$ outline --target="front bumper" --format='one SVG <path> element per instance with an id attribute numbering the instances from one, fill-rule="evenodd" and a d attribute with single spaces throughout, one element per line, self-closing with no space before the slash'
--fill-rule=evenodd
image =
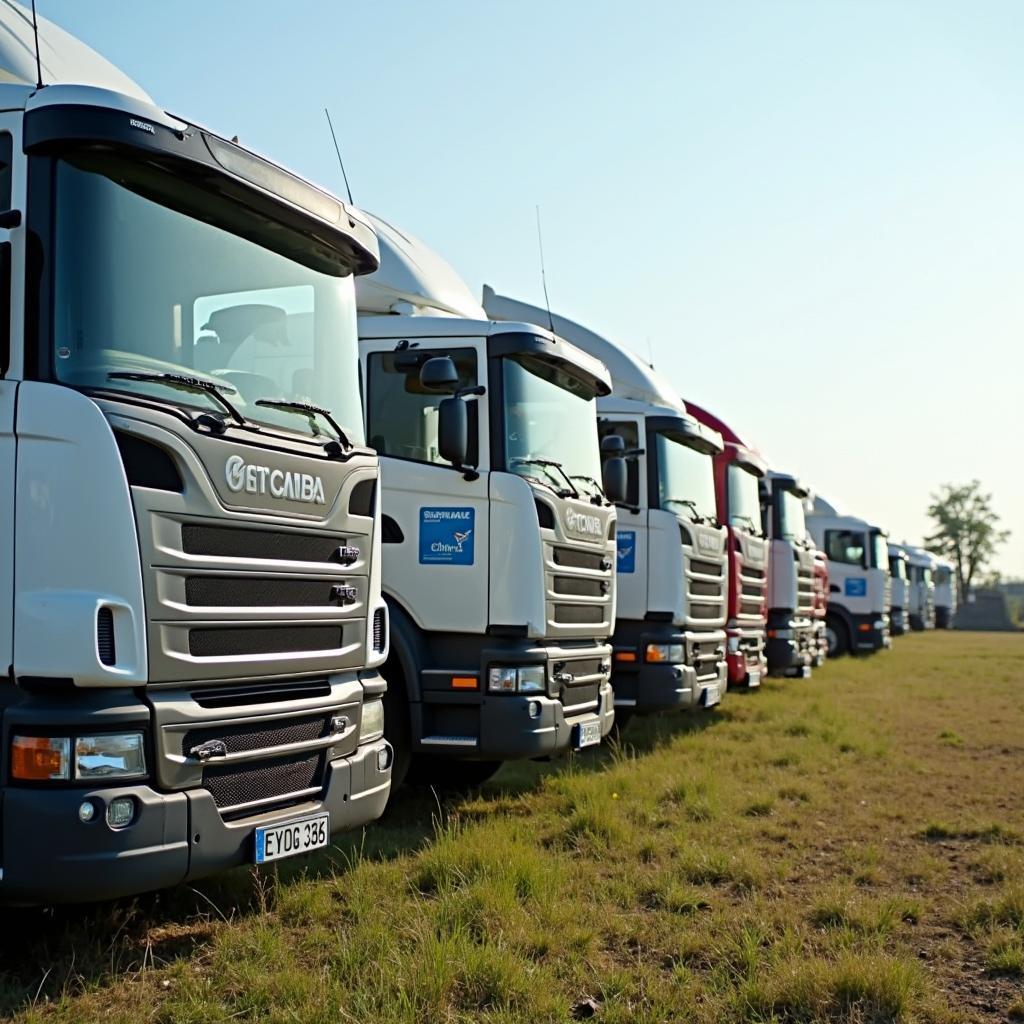
<path id="1" fill-rule="evenodd" d="M 807 676 L 818 657 L 818 644 L 815 624 L 811 619 L 795 619 L 788 613 L 769 612 L 766 651 L 769 674 L 776 676 Z"/>
<path id="2" fill-rule="evenodd" d="M 172 886 L 254 860 L 254 829 L 323 811 L 329 812 L 332 834 L 374 822 L 383 812 L 390 789 L 392 753 L 382 738 L 359 746 L 351 755 L 329 762 L 320 798 L 237 820 L 223 820 L 209 792 L 201 788 L 167 793 L 145 785 L 106 787 L 6 787 L 2 796 L 3 865 L 0 883 L 0 901 L 22 903 L 73 903 L 111 899 Z M 136 813 L 131 825 L 117 830 L 106 825 L 105 808 L 113 798 L 132 796 Z M 77 811 L 85 799 L 93 803 L 98 811 L 92 821 L 83 824 Z"/>
<path id="3" fill-rule="evenodd" d="M 727 687 L 726 637 L 724 631 L 696 632 L 678 632 L 668 625 L 620 622 L 613 638 L 614 655 L 612 680 L 617 708 L 640 715 L 713 706 L 721 701 Z M 644 660 L 648 644 L 677 645 L 684 647 L 684 662 L 652 663 Z"/>
<path id="4" fill-rule="evenodd" d="M 828 657 L 828 643 L 826 623 L 824 618 L 814 619 L 813 636 L 814 634 L 814 653 L 812 665 L 815 668 L 823 666 Z"/>
<path id="5" fill-rule="evenodd" d="M 758 687 L 762 679 L 768 674 L 768 664 L 765 651 L 766 645 L 766 629 L 746 629 L 730 626 L 727 630 L 727 675 L 729 687 Z"/>
<path id="6" fill-rule="evenodd" d="M 902 608 L 893 607 L 890 611 L 890 615 L 889 619 L 891 635 L 894 636 L 904 635 L 911 628 L 918 629 L 923 627 L 914 624 L 915 616 L 911 615 L 908 617 Z"/>
<path id="7" fill-rule="evenodd" d="M 869 653 L 891 647 L 891 642 L 889 617 L 880 613 L 872 614 L 858 614 L 852 615 L 853 625 L 853 648 L 856 653 Z"/>

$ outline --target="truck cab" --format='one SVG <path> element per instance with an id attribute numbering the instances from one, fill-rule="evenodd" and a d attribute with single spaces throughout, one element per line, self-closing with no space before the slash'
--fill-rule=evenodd
<path id="1" fill-rule="evenodd" d="M 507 760 L 547 757 L 599 743 L 613 726 L 610 638 L 615 618 L 616 508 L 604 495 L 597 428 L 597 400 L 611 391 L 608 371 L 600 362 L 533 323 L 493 323 L 451 267 L 426 245 L 377 217 L 372 219 L 381 241 L 382 269 L 359 283 L 359 332 L 367 436 L 381 458 L 383 487 L 383 587 L 391 618 L 391 655 L 383 671 L 388 681 L 387 735 L 396 748 L 396 779 L 411 768 L 415 779 L 456 784 L 479 783 Z"/>
<path id="2" fill-rule="evenodd" d="M 763 529 L 760 505 L 760 486 L 767 473 L 767 464 L 758 452 L 744 443 L 731 428 L 716 416 L 691 401 L 686 401 L 687 411 L 709 428 L 718 431 L 723 439 L 723 450 L 714 456 L 716 499 L 719 519 L 728 529 L 728 576 L 727 665 L 729 686 L 755 688 L 768 673 L 766 647 L 769 543 Z"/>
<path id="3" fill-rule="evenodd" d="M 913 585 L 910 578 L 910 560 L 907 549 L 899 545 L 888 544 L 889 573 L 891 578 L 890 629 L 893 637 L 905 634 L 913 623 Z"/>
<path id="4" fill-rule="evenodd" d="M 939 629 L 953 629 L 957 609 L 958 593 L 956 571 L 952 563 L 934 556 L 935 560 L 934 569 L 934 580 L 935 626 Z"/>
<path id="5" fill-rule="evenodd" d="M 936 621 L 935 586 L 934 576 L 936 560 L 928 551 L 912 546 L 907 546 L 908 564 L 908 617 L 909 627 L 917 631 L 935 628 Z"/>
<path id="6" fill-rule="evenodd" d="M 827 611 L 828 607 L 829 583 L 828 560 L 824 553 L 816 547 L 814 555 L 814 596 L 812 610 L 812 619 L 814 626 L 814 647 L 813 668 L 823 665 L 828 655 Z"/>
<path id="7" fill-rule="evenodd" d="M 809 676 L 817 655 L 816 629 L 814 617 L 815 546 L 807 529 L 804 505 L 810 495 L 809 488 L 794 476 L 770 470 L 762 482 L 761 500 L 763 525 L 770 542 L 766 655 L 770 674 L 782 676 Z"/>
<path id="8" fill-rule="evenodd" d="M 609 367 L 614 393 L 598 398 L 598 413 L 606 460 L 625 454 L 628 466 L 626 499 L 620 503 L 617 539 L 617 614 L 613 639 L 615 708 L 621 724 L 636 714 L 714 707 L 726 690 L 727 530 L 719 521 L 715 495 L 713 457 L 724 448 L 721 435 L 693 419 L 669 382 L 615 343 L 566 318 L 502 295 L 485 286 L 483 304 L 489 315 L 500 320 L 521 320 L 550 325 L 555 332 Z"/>
<path id="9" fill-rule="evenodd" d="M 379 263 L 374 231 L 339 200 L 238 144 L 163 110 L 104 59 L 41 19 L 46 88 L 37 88 L 31 22 L 13 5 L 0 14 L 5 33 L 0 46 L 0 287 L 5 309 L 0 349 L 0 657 L 7 678 L 0 697 L 0 900 L 25 903 L 95 901 L 168 886 L 226 868 L 329 845 L 331 833 L 369 823 L 381 814 L 389 792 L 391 752 L 382 735 L 384 681 L 377 669 L 388 653 L 379 572 L 378 459 L 364 443 L 358 389 L 354 278 Z"/>
<path id="10" fill-rule="evenodd" d="M 830 658 L 846 653 L 863 654 L 890 646 L 891 582 L 886 534 L 882 529 L 856 517 L 842 514 L 823 498 L 817 495 L 807 522 L 816 544 L 823 549 L 828 559 L 830 583 L 829 603 L 826 621 Z"/>

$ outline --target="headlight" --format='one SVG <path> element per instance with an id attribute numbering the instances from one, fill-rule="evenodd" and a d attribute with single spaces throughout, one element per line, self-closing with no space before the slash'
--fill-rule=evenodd
<path id="1" fill-rule="evenodd" d="M 488 691 L 495 693 L 541 693 L 545 691 L 546 685 L 546 666 L 527 666 L 522 668 L 500 667 L 493 667 L 488 670 Z"/>
<path id="2" fill-rule="evenodd" d="M 530 666 L 518 670 L 518 689 L 520 693 L 538 693 L 545 691 L 546 681 L 546 670 L 544 666 Z"/>
<path id="3" fill-rule="evenodd" d="M 677 664 L 685 662 L 685 650 L 683 644 L 646 644 L 645 659 L 648 663 L 663 663 Z"/>
<path id="4" fill-rule="evenodd" d="M 364 701 L 359 733 L 359 743 L 368 742 L 379 738 L 383 735 L 384 727 L 384 710 L 382 700 L 378 699 Z"/>
<path id="5" fill-rule="evenodd" d="M 144 740 L 141 732 L 77 737 L 75 741 L 74 758 L 74 779 L 79 780 L 113 780 L 142 778 L 146 775 Z"/>

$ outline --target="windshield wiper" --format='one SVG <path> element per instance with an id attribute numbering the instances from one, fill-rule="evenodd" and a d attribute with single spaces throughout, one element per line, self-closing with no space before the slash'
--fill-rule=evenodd
<path id="1" fill-rule="evenodd" d="M 554 460 L 540 457 L 528 457 L 526 458 L 515 458 L 511 460 L 512 464 L 533 465 L 556 469 L 564 479 L 568 485 L 568 493 L 561 493 L 560 497 L 572 497 L 579 499 L 580 495 L 571 478 L 565 470 L 562 464 Z"/>
<path id="2" fill-rule="evenodd" d="M 232 403 L 224 396 L 223 392 L 237 394 L 237 389 L 227 384 L 219 384 L 205 379 L 187 375 L 164 372 L 113 371 L 106 374 L 109 380 L 124 380 L 163 384 L 169 387 L 208 395 L 220 405 L 238 425 L 246 426 L 246 420 Z"/>
<path id="3" fill-rule="evenodd" d="M 591 503 L 599 505 L 604 505 L 604 491 L 602 485 L 591 476 L 584 474 L 572 474 L 570 480 L 581 480 L 589 483 L 594 487 L 596 492 L 590 499 Z"/>
<path id="4" fill-rule="evenodd" d="M 311 432 L 314 436 L 322 436 L 322 432 L 316 424 L 315 418 L 318 414 L 323 417 L 335 432 L 339 440 L 346 450 L 351 450 L 354 446 L 343 429 L 334 419 L 329 409 L 312 403 L 279 399 L 257 399 L 254 405 L 304 415 L 308 418 Z"/>
<path id="5" fill-rule="evenodd" d="M 763 534 L 753 518 L 744 514 L 735 514 L 731 517 L 736 520 L 744 521 L 749 524 L 751 533 L 755 536 L 759 537 L 763 537 Z"/>
<path id="6" fill-rule="evenodd" d="M 711 522 L 710 518 L 700 513 L 696 504 L 692 499 L 668 497 L 662 499 L 663 504 L 680 504 L 690 509 L 693 513 L 694 517 L 694 521 L 700 524 L 706 524 Z"/>

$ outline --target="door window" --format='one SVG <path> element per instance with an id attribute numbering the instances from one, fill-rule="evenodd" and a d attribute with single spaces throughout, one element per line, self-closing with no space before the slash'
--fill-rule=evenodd
<path id="1" fill-rule="evenodd" d="M 830 561 L 864 567 L 865 545 L 864 534 L 856 531 L 836 530 L 826 531 L 826 554 Z"/>

